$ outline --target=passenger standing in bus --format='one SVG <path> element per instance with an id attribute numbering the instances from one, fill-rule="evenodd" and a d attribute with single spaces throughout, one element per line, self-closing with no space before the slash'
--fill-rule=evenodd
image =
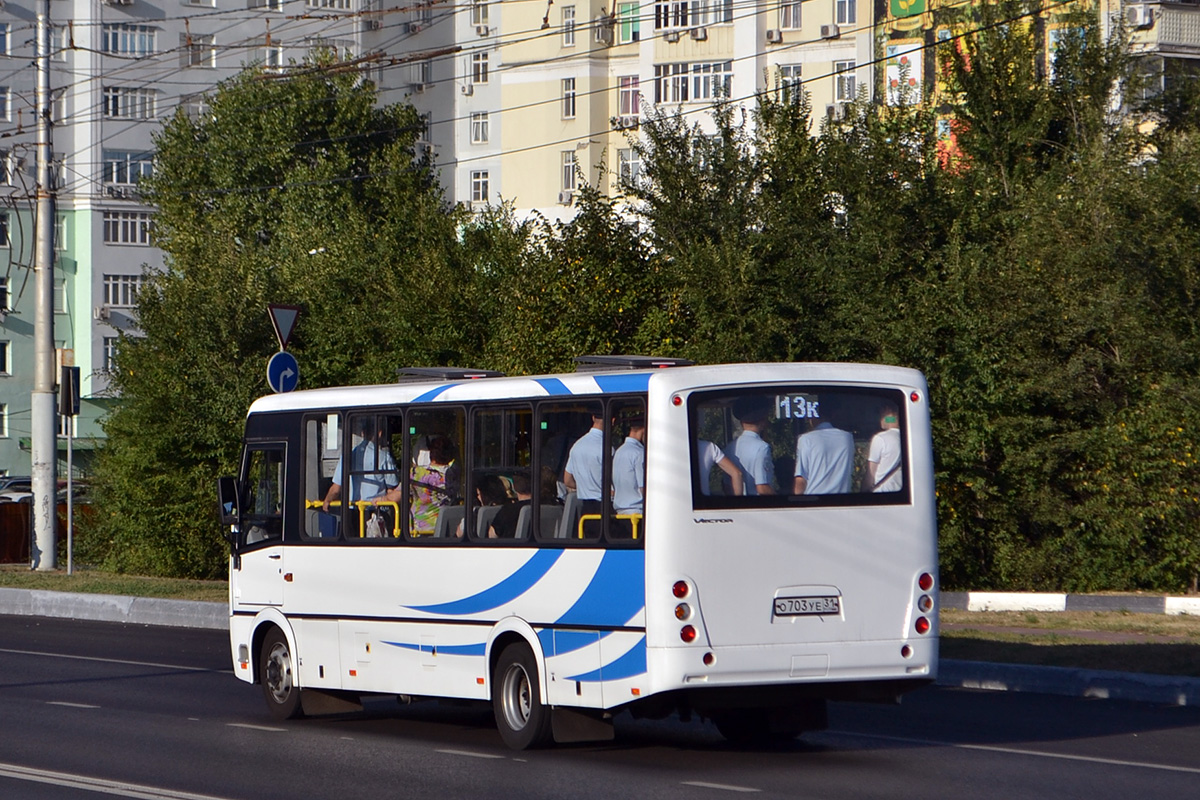
<path id="1" fill-rule="evenodd" d="M 835 428 L 829 420 L 811 416 L 807 421 L 810 427 L 809 431 L 797 437 L 795 474 L 793 489 L 793 494 L 831 494 L 848 493 L 851 489 L 855 450 L 853 436 L 850 432 Z"/>
<path id="2" fill-rule="evenodd" d="M 357 428 L 362 440 L 351 450 L 351 469 L 348 502 L 352 504 L 362 500 L 373 499 L 385 493 L 399 484 L 396 465 L 388 448 L 377 443 L 386 441 L 385 423 L 383 417 L 363 417 L 358 420 Z M 329 514 L 330 506 L 342 496 L 344 459 L 339 458 L 332 480 L 323 502 L 323 511 Z"/>
<path id="3" fill-rule="evenodd" d="M 438 435 L 429 440 L 430 463 L 426 466 L 414 464 L 411 473 L 411 507 L 412 517 L 411 528 L 414 534 L 433 534 L 441 507 L 457 502 L 460 484 L 459 469 L 455 461 L 455 447 L 447 437 Z"/>
<path id="4" fill-rule="evenodd" d="M 881 431 L 872 438 L 869 446 L 867 467 L 863 480 L 863 491 L 878 492 L 898 491 L 903 488 L 903 477 L 900 472 L 901 460 L 901 437 L 899 429 L 898 410 L 894 403 L 886 402 L 881 406 L 880 419 Z"/>
<path id="5" fill-rule="evenodd" d="M 743 431 L 734 444 L 734 456 L 742 472 L 745 492 L 747 496 L 775 494 L 774 482 L 775 474 L 770 445 L 760 435 L 766 428 L 770 401 L 763 397 L 752 396 L 739 398 L 734 404 L 732 410 L 742 426 Z"/>
<path id="6" fill-rule="evenodd" d="M 629 432 L 624 441 L 614 454 L 612 464 L 613 506 L 618 515 L 641 518 L 643 514 L 645 489 L 645 441 L 646 429 L 644 416 L 636 415 L 628 418 Z M 618 519 L 615 526 L 617 535 L 627 538 L 633 537 L 636 529 L 633 519 Z"/>
<path id="7" fill-rule="evenodd" d="M 725 483 L 724 477 L 727 476 L 731 490 L 731 496 L 742 496 L 744 489 L 744 483 L 741 470 L 725 454 L 715 443 L 705 440 L 697 440 L 697 459 L 699 472 L 701 493 L 707 496 L 711 494 L 710 482 L 712 468 L 717 465 L 725 474 L 722 479 L 722 486 L 724 489 Z"/>
<path id="8" fill-rule="evenodd" d="M 584 513 L 599 513 L 598 505 L 589 511 L 586 503 L 590 502 L 598 504 L 603 500 L 602 484 L 603 476 L 603 440 L 604 416 L 592 413 L 592 427 L 572 445 L 562 479 L 568 490 L 576 492 L 579 500 L 584 503 Z"/>

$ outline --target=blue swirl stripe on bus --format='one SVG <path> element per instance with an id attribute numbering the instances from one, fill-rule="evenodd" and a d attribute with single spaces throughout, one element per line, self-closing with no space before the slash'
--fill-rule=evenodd
<path id="1" fill-rule="evenodd" d="M 534 381 L 541 386 L 550 395 L 567 395 L 571 394 L 570 390 L 563 384 L 561 380 L 554 378 L 538 378 Z"/>
<path id="2" fill-rule="evenodd" d="M 649 373 L 637 374 L 596 375 L 594 379 L 600 388 L 602 392 L 609 393 L 634 392 L 644 392 L 648 390 Z"/>
<path id="3" fill-rule="evenodd" d="M 456 383 L 450 383 L 428 391 L 410 401 L 415 403 L 431 401 L 443 393 L 460 384 Z"/>
<path id="4" fill-rule="evenodd" d="M 592 682 L 620 680 L 644 674 L 647 670 L 646 651 L 646 639 L 644 634 L 635 645 L 623 655 L 606 665 L 586 673 L 566 677 L 567 681 Z"/>
<path id="5" fill-rule="evenodd" d="M 556 626 L 621 626 L 631 619 L 645 606 L 644 550 L 612 550 L 605 553 L 599 566 L 588 585 L 574 605 L 555 621 Z"/>
<path id="6" fill-rule="evenodd" d="M 434 645 L 389 641 L 385 640 L 381 643 L 403 649 L 421 652 L 435 652 L 442 655 L 473 656 L 483 656 L 486 652 L 486 643 L 475 643 L 460 645 Z"/>
<path id="7" fill-rule="evenodd" d="M 460 615 L 476 614 L 496 608 L 511 602 L 537 584 L 550 570 L 562 555 L 564 551 L 555 549 L 544 549 L 538 551 L 513 574 L 488 589 L 463 599 L 437 604 L 418 606 L 401 606 L 417 611 L 435 614 Z"/>

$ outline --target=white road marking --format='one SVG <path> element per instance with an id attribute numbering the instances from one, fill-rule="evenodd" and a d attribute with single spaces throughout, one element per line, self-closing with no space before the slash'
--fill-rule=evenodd
<path id="1" fill-rule="evenodd" d="M 695 781 L 684 781 L 682 785 L 719 790 L 743 793 L 757 793 L 763 790 L 755 788 L 707 782 Z"/>
<path id="2" fill-rule="evenodd" d="M 237 728 L 270 732 L 287 732 L 288 729 L 284 728 L 244 723 L 227 723 L 227 727 L 232 727 Z"/>
<path id="3" fill-rule="evenodd" d="M 95 657 L 72 655 L 57 653 L 0 648 L 0 653 L 45 657 L 134 666 L 197 672 L 211 672 L 216 673 L 231 672 L 233 668 L 219 670 L 179 665 Z"/>
<path id="4" fill-rule="evenodd" d="M 507 756 L 468 751 L 448 749 L 438 749 L 436 752 L 447 754 L 484 759 L 503 759 Z"/>
<path id="5" fill-rule="evenodd" d="M 97 705 L 60 701 L 47 701 L 48 705 L 62 706 L 66 707 L 86 709 L 98 709 L 102 707 Z"/>
<path id="6" fill-rule="evenodd" d="M 0 777 L 31 782 L 58 786 L 140 800 L 227 800 L 219 797 L 109 780 L 67 773 L 36 769 L 17 765 L 0 763 Z"/>
<path id="7" fill-rule="evenodd" d="M 879 735 L 861 734 L 839 731 L 838 735 L 860 738 L 883 740 L 923 746 L 938 746 L 969 750 L 1080 762 L 1200 775 L 1200 768 L 1090 756 L 1058 753 L 1020 748 L 948 742 Z"/>

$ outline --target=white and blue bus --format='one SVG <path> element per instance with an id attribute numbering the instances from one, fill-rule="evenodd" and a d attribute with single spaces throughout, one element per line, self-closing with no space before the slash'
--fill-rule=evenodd
<path id="1" fill-rule="evenodd" d="M 890 701 L 935 679 L 938 665 L 936 522 L 929 408 L 925 380 L 916 370 L 877 365 L 804 363 L 695 366 L 678 360 L 612 356 L 581 359 L 577 373 L 524 377 L 450 369 L 410 370 L 397 384 L 308 390 L 260 398 L 248 411 L 240 475 L 219 481 L 223 521 L 230 529 L 230 631 L 234 671 L 243 681 L 260 684 L 271 713 L 280 719 L 357 708 L 366 694 L 490 701 L 502 739 L 516 750 L 555 741 L 610 738 L 614 715 L 705 717 L 731 740 L 788 737 L 824 727 L 827 699 Z"/>

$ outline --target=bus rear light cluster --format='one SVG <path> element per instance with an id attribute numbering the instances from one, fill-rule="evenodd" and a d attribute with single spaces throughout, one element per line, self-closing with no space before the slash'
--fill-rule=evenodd
<path id="1" fill-rule="evenodd" d="M 697 634 L 695 627 L 689 624 L 690 625 L 684 625 L 680 632 L 681 640 L 686 643 L 690 643 L 696 640 Z"/>
<path id="2" fill-rule="evenodd" d="M 928 633 L 931 627 L 931 624 L 928 618 L 922 616 L 916 619 L 914 627 L 917 633 L 922 635 Z"/>

